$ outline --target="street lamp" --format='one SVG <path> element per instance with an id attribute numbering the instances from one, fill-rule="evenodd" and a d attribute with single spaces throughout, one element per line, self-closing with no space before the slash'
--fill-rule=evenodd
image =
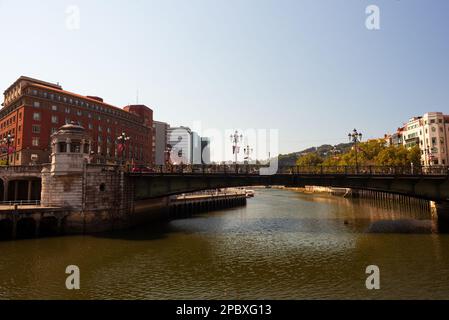
<path id="1" fill-rule="evenodd" d="M 3 138 L 4 145 L 5 143 L 7 148 L 6 166 L 9 166 L 9 161 L 10 147 L 11 145 L 14 141 L 14 135 L 10 134 L 7 135 L 7 136 Z"/>
<path id="2" fill-rule="evenodd" d="M 171 163 L 171 153 L 173 148 L 172 147 L 170 144 L 167 144 L 167 145 L 164 152 L 165 154 L 165 163 L 166 165 L 170 165 Z"/>
<path id="3" fill-rule="evenodd" d="M 119 150 L 120 151 L 122 152 L 122 164 L 124 164 L 126 144 L 126 142 L 130 140 L 130 137 L 125 134 L 127 133 L 123 132 L 122 133 L 118 138 L 117 136 L 117 142 Z"/>
<path id="4" fill-rule="evenodd" d="M 348 134 L 349 141 L 354 143 L 355 153 L 356 171 L 357 174 L 358 172 L 358 156 L 357 143 L 361 142 L 362 138 L 362 133 L 359 133 L 356 128 L 352 131 L 353 132 Z"/>
<path id="5" fill-rule="evenodd" d="M 235 164 L 237 165 L 238 156 L 239 150 L 239 148 L 238 144 L 243 140 L 243 136 L 241 133 L 240 136 L 237 130 L 236 130 L 234 134 L 230 136 L 232 144 L 233 149 L 233 153 L 235 156 Z"/>
<path id="6" fill-rule="evenodd" d="M 250 158 L 250 154 L 254 151 L 253 150 L 248 144 L 244 149 L 244 154 L 245 156 L 244 161 L 245 159 L 246 163 L 248 163 Z"/>

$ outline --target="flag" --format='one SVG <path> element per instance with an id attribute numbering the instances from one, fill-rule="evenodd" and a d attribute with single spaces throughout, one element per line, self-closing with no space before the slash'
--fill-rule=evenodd
<path id="1" fill-rule="evenodd" d="M 117 149 L 119 153 L 123 153 L 124 149 L 124 144 L 119 144 Z"/>

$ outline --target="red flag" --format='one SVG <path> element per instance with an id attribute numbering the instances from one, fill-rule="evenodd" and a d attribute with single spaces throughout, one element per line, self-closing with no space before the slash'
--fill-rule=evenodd
<path id="1" fill-rule="evenodd" d="M 124 150 L 124 145 L 123 144 L 119 144 L 117 149 L 119 153 L 122 153 Z"/>

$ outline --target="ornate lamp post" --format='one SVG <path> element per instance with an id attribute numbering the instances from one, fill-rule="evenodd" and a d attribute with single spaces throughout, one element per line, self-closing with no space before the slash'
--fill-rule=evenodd
<path id="1" fill-rule="evenodd" d="M 121 132 L 123 133 L 118 137 L 117 138 L 117 142 L 119 150 L 120 151 L 122 152 L 122 164 L 124 164 L 125 156 L 126 142 L 130 140 L 130 138 L 131 137 L 127 136 L 125 132 Z"/>
<path id="2" fill-rule="evenodd" d="M 356 173 L 358 173 L 358 156 L 357 143 L 361 142 L 362 138 L 362 133 L 359 133 L 356 128 L 352 131 L 353 132 L 348 134 L 349 141 L 354 143 L 355 155 L 356 169 Z"/>
<path id="3" fill-rule="evenodd" d="M 7 148 L 6 166 L 9 166 L 9 161 L 10 147 L 14 141 L 14 135 L 10 134 L 8 134 L 4 139 L 3 137 L 3 141 Z"/>
<path id="4" fill-rule="evenodd" d="M 248 144 L 244 149 L 244 153 L 245 157 L 244 159 L 246 163 L 248 163 L 250 159 L 250 156 L 253 151 L 253 150 Z"/>
<path id="5" fill-rule="evenodd" d="M 234 134 L 230 136 L 232 144 L 233 149 L 233 153 L 235 156 L 235 165 L 237 165 L 239 149 L 239 143 L 243 140 L 243 136 L 241 133 L 240 136 L 237 130 L 236 130 Z"/>
<path id="6" fill-rule="evenodd" d="M 171 158 L 172 146 L 169 144 L 167 144 L 167 145 L 164 152 L 165 154 L 165 163 L 166 165 L 170 165 L 171 163 Z"/>

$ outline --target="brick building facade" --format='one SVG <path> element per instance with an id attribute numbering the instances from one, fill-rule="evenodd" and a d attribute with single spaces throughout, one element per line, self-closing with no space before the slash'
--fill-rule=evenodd
<path id="1" fill-rule="evenodd" d="M 22 76 L 9 87 L 4 93 L 4 100 L 0 114 L 0 137 L 2 145 L 0 159 L 5 160 L 8 152 L 3 139 L 9 135 L 13 136 L 12 143 L 13 148 L 9 155 L 9 165 L 25 165 L 43 163 L 48 163 L 51 151 L 50 144 L 50 136 L 65 124 L 74 122 L 84 127 L 92 139 L 92 146 L 91 163 L 115 163 L 122 158 L 129 163 L 144 164 L 150 165 L 154 162 L 153 145 L 153 111 L 144 105 L 135 105 L 127 106 L 122 109 L 106 103 L 98 97 L 80 95 L 63 90 L 60 85 Z M 126 145 L 124 154 L 117 149 L 117 138 L 123 131 L 130 138 Z"/>

